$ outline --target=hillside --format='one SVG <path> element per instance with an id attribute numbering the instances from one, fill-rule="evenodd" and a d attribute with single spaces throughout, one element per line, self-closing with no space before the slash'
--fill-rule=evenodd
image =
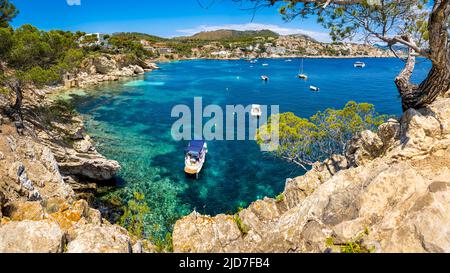
<path id="1" fill-rule="evenodd" d="M 269 37 L 276 38 L 280 35 L 270 30 L 250 31 L 225 30 L 217 30 L 214 31 L 201 32 L 189 37 L 181 37 L 181 39 L 189 39 L 196 40 L 213 41 L 232 40 L 247 39 L 254 39 L 260 37 L 267 38 Z"/>
<path id="2" fill-rule="evenodd" d="M 137 41 L 144 40 L 151 42 L 160 42 L 167 41 L 168 39 L 157 36 L 144 33 L 134 32 L 116 32 L 118 33 L 113 33 L 112 36 L 119 37 L 125 37 L 129 39 Z"/>

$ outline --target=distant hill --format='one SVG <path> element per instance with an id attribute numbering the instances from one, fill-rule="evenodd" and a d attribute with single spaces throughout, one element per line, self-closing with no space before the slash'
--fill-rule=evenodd
<path id="1" fill-rule="evenodd" d="M 119 33 L 114 33 L 113 36 L 120 36 L 129 38 L 136 41 L 142 40 L 146 40 L 152 42 L 158 42 L 167 41 L 167 39 L 153 35 L 143 33 L 131 32 L 117 32 Z"/>
<path id="2" fill-rule="evenodd" d="M 194 40 L 215 41 L 226 40 L 243 39 L 247 38 L 266 37 L 264 38 L 271 37 L 276 38 L 280 35 L 270 30 L 250 31 L 225 30 L 217 30 L 215 31 L 201 32 L 189 37 L 180 37 L 177 39 L 190 39 Z"/>
<path id="3" fill-rule="evenodd" d="M 290 35 L 287 35 L 293 37 L 297 37 L 301 38 L 305 40 L 308 40 L 314 42 L 319 43 L 316 39 L 312 38 L 312 37 L 305 34 L 294 34 Z"/>

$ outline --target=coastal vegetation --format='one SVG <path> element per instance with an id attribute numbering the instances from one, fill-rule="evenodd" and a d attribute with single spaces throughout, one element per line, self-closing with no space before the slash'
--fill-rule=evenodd
<path id="1" fill-rule="evenodd" d="M 390 117 L 386 115 L 381 115 L 376 112 L 374 105 L 366 103 L 358 103 L 351 101 L 342 109 L 328 109 L 320 111 L 308 119 L 298 117 L 293 113 L 285 113 L 273 116 L 269 120 L 267 124 L 262 126 L 257 132 L 257 139 L 259 144 L 264 144 L 270 137 L 274 128 L 273 123 L 276 122 L 279 127 L 279 135 L 280 145 L 275 154 L 284 159 L 294 163 L 307 170 L 316 162 L 325 160 L 333 155 L 343 155 L 351 138 L 361 131 L 368 130 L 375 131 L 377 127 L 386 121 Z"/>

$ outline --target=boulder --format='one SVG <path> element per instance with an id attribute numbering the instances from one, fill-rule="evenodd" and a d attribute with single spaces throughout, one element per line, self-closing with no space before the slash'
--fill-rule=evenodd
<path id="1" fill-rule="evenodd" d="M 93 151 L 95 151 L 95 148 L 90 140 L 90 138 L 91 137 L 87 136 L 83 139 L 75 142 L 73 148 L 74 146 L 75 151 L 82 153 L 87 153 Z"/>
<path id="2" fill-rule="evenodd" d="M 24 220 L 26 221 L 14 222 L 8 222 L 0 227 L 0 253 L 60 253 L 63 251 L 64 239 L 64 234 L 57 224 L 49 221 L 34 221 Z"/>
<path id="3" fill-rule="evenodd" d="M 134 73 L 137 74 L 144 74 L 145 72 L 143 68 L 141 66 L 135 65 L 134 68 Z"/>
<path id="4" fill-rule="evenodd" d="M 83 226 L 76 230 L 76 238 L 68 243 L 67 250 L 68 253 L 132 253 L 131 241 L 130 238 L 127 234 L 126 230 L 116 226 L 100 226 L 89 224 Z"/>
<path id="5" fill-rule="evenodd" d="M 361 166 L 379 156 L 384 152 L 384 144 L 381 138 L 375 133 L 369 130 L 366 130 L 354 136 L 347 146 L 346 155 L 348 162 L 351 166 Z"/>
<path id="6" fill-rule="evenodd" d="M 426 108 L 421 110 L 422 114 L 434 117 L 439 121 L 441 129 L 441 133 L 445 135 L 449 135 L 450 133 L 450 110 L 448 106 L 449 104 L 450 106 L 450 98 L 442 98 L 437 100 Z"/>
<path id="7" fill-rule="evenodd" d="M 230 243 L 231 242 L 242 239 L 242 234 L 232 216 L 220 215 L 213 218 L 203 216 L 193 211 L 189 216 L 184 217 L 175 224 L 173 235 L 173 242 L 174 252 L 184 252 L 207 253 L 222 252 L 226 251 L 233 252 Z"/>
<path id="8" fill-rule="evenodd" d="M 424 115 L 417 110 L 413 109 L 408 109 L 404 114 L 402 118 L 401 124 L 402 142 L 411 146 L 415 145 L 420 146 L 421 142 L 426 142 L 431 138 L 437 137 L 441 135 L 441 127 L 440 123 L 436 117 L 432 115 Z"/>
<path id="9" fill-rule="evenodd" d="M 394 119 L 390 119 L 386 122 L 379 126 L 378 131 L 377 133 L 386 148 L 387 149 L 393 145 L 395 141 L 399 140 L 401 131 L 401 127 L 399 122 Z"/>

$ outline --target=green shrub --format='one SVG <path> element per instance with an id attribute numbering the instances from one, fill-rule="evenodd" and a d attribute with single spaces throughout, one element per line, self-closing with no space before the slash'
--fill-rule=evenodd
<path id="1" fill-rule="evenodd" d="M 295 163 L 306 170 L 316 162 L 325 160 L 335 154 L 344 154 L 347 144 L 354 135 L 365 130 L 375 130 L 390 117 L 386 115 L 379 115 L 375 110 L 374 105 L 366 103 L 358 103 L 351 101 L 342 109 L 329 109 L 318 113 L 308 119 L 298 117 L 293 113 L 287 113 L 271 116 L 268 123 L 262 126 L 257 133 L 257 140 L 259 144 L 265 144 L 270 143 L 275 126 L 278 122 L 279 134 L 279 145 L 274 153 L 279 157 Z"/>
<path id="2" fill-rule="evenodd" d="M 363 232 L 359 233 L 354 240 L 347 242 L 338 245 L 334 243 L 334 239 L 331 237 L 327 238 L 325 243 L 327 248 L 329 248 L 338 247 L 341 253 L 371 253 L 375 252 L 375 247 L 371 246 L 373 247 L 367 248 L 363 243 L 363 237 L 369 235 L 369 231 L 367 227 Z"/>
<path id="3" fill-rule="evenodd" d="M 120 225 L 126 228 L 130 234 L 135 236 L 140 239 L 144 238 L 145 234 L 144 225 L 144 215 L 150 211 L 150 210 L 145 201 L 145 197 L 142 193 L 134 192 L 134 199 L 129 201 L 126 207 L 125 207 L 123 216 L 120 219 Z"/>
<path id="4" fill-rule="evenodd" d="M 27 81 L 31 82 L 38 87 L 42 87 L 46 85 L 53 85 L 61 82 L 61 68 L 57 66 L 52 67 L 49 69 L 45 69 L 41 67 L 37 66 L 25 72 L 24 76 Z"/>
<path id="5" fill-rule="evenodd" d="M 243 235 L 247 235 L 249 230 L 248 228 L 243 222 L 239 215 L 239 213 L 236 213 L 233 218 L 238 227 L 238 228 Z"/>
<path id="6" fill-rule="evenodd" d="M 168 234 L 167 232 L 164 240 L 163 240 L 160 238 L 157 239 L 154 243 L 156 248 L 156 252 L 161 253 L 168 253 L 173 252 L 173 240 L 172 235 L 169 231 Z"/>
<path id="7" fill-rule="evenodd" d="M 0 87 L 0 94 L 3 95 L 7 95 L 11 92 L 10 91 L 9 89 L 4 87 Z"/>
<path id="8" fill-rule="evenodd" d="M 279 203 L 284 201 L 285 199 L 285 197 L 283 193 L 279 194 L 276 198 L 276 202 L 278 202 Z"/>

